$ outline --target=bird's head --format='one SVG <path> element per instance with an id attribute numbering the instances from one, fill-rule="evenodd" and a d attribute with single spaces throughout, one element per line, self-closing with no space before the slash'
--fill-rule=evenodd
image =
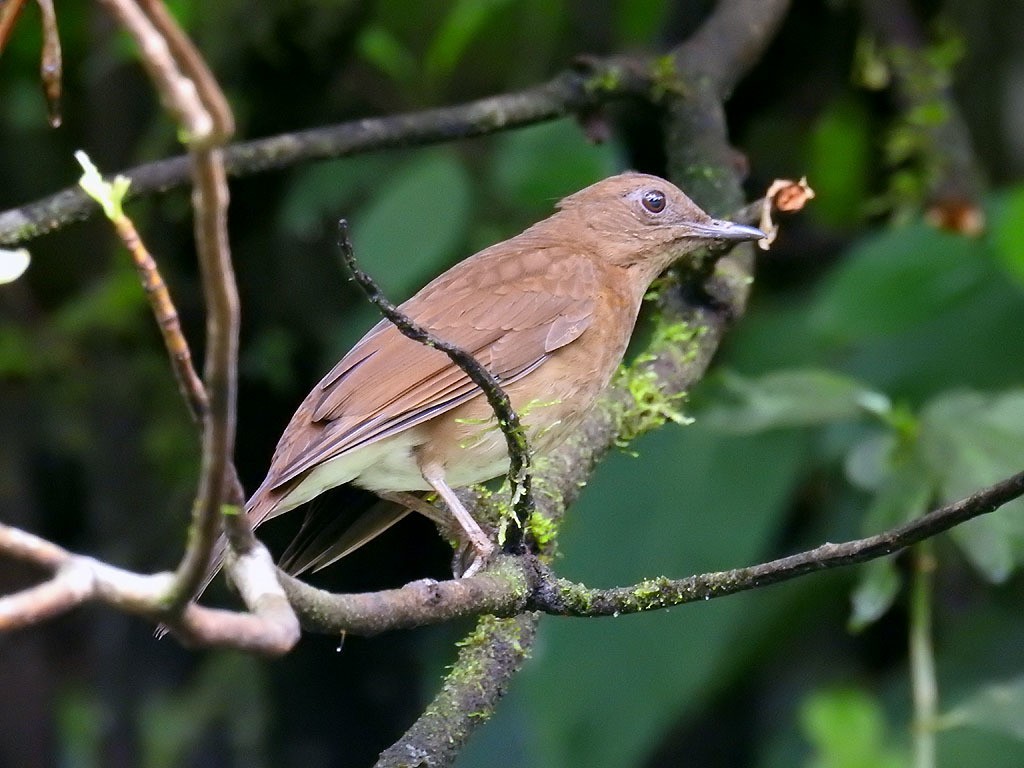
<path id="1" fill-rule="evenodd" d="M 560 214 L 554 218 L 570 223 L 575 235 L 606 260 L 624 267 L 640 266 L 653 277 L 687 253 L 716 242 L 758 240 L 766 235 L 755 227 L 712 218 L 702 210 L 675 185 L 657 176 L 628 172 L 607 178 L 567 197 L 558 203 Z"/>

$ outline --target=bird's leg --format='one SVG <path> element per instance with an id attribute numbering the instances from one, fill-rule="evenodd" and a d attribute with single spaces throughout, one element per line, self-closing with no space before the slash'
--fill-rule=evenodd
<path id="1" fill-rule="evenodd" d="M 419 468 L 423 477 L 436 491 L 444 501 L 457 521 L 476 554 L 475 560 L 462 576 L 468 576 L 477 571 L 482 565 L 484 561 L 494 550 L 494 545 L 465 508 L 452 489 L 445 480 L 442 466 L 437 461 L 425 461 L 420 463 Z"/>

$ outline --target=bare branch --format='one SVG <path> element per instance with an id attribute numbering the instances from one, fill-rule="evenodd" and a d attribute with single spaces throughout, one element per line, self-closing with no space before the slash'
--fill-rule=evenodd
<path id="1" fill-rule="evenodd" d="M 587 61 L 585 65 L 560 73 L 546 83 L 525 90 L 485 98 L 458 105 L 378 118 L 368 118 L 236 144 L 225 149 L 225 165 L 232 176 L 244 176 L 286 167 L 312 160 L 345 157 L 379 150 L 442 143 L 501 132 L 590 110 L 601 104 L 630 97 L 650 98 L 651 81 L 648 60 L 609 59 Z M 0 213 L 0 244 L 12 244 L 29 240 L 95 214 L 95 205 L 77 188 L 70 188 L 38 201 Z M 118 173 L 131 180 L 128 200 L 183 186 L 190 181 L 189 159 L 183 156 L 154 162 Z"/>
<path id="2" fill-rule="evenodd" d="M 52 578 L 38 585 L 0 599 L 0 632 L 27 627 L 61 614 L 86 602 L 97 602 L 156 621 L 167 618 L 166 597 L 176 578 L 170 573 L 143 575 L 124 570 L 85 556 L 76 555 L 29 533 L 0 524 L 0 553 L 38 565 L 54 574 Z M 251 585 L 242 595 L 253 614 L 242 614 L 190 605 L 182 615 L 169 619 L 170 627 L 182 641 L 195 646 L 227 647 L 273 655 L 286 653 L 299 639 L 299 626 L 277 581 L 270 554 L 261 547 L 228 566 L 241 582 Z"/>
<path id="3" fill-rule="evenodd" d="M 80 187 L 101 206 L 133 260 L 171 361 L 172 369 L 183 397 L 194 420 L 201 422 L 208 410 L 208 400 L 205 388 L 194 367 L 190 347 L 182 332 L 179 317 L 167 286 L 160 273 L 156 263 L 131 220 L 123 211 L 123 200 L 129 184 L 128 179 L 118 176 L 111 182 L 104 181 L 95 165 L 82 150 L 75 154 L 84 171 L 79 183 Z"/>
<path id="4" fill-rule="evenodd" d="M 182 72 L 166 40 L 140 5 L 130 0 L 99 0 L 132 37 L 139 49 L 139 57 L 162 100 L 164 106 L 185 131 L 185 142 L 203 147 L 216 138 L 213 120 L 202 101 L 194 81 Z"/>
<path id="5" fill-rule="evenodd" d="M 215 145 L 228 139 L 234 125 L 227 102 L 201 56 L 160 3 L 145 0 L 145 11 L 130 0 L 102 0 L 133 36 L 140 49 L 143 62 L 164 102 L 187 131 L 192 168 L 195 235 L 207 309 L 207 345 L 201 467 L 191 535 L 165 606 L 169 627 L 177 624 L 172 615 L 192 598 L 205 575 L 221 525 L 222 512 L 240 509 L 245 499 L 233 465 L 236 410 L 239 307 L 227 233 L 228 191 L 222 153 Z M 232 513 L 227 530 L 234 545 L 243 553 L 256 545 L 247 521 Z M 203 404 L 189 358 L 180 361 L 193 409 Z M 178 338 L 177 352 L 188 349 Z"/>
<path id="6" fill-rule="evenodd" d="M 61 126 L 61 100 L 63 63 L 56 14 L 52 0 L 37 0 L 42 16 L 42 50 L 40 60 L 40 77 L 47 103 L 48 117 L 51 127 L 55 128 Z"/>
<path id="7" fill-rule="evenodd" d="M 774 37 L 790 5 L 789 0 L 722 0 L 700 29 L 683 44 L 672 51 L 679 71 L 689 80 L 701 79 L 704 87 L 709 87 L 720 101 L 727 100 L 736 84 L 761 57 L 764 50 Z"/>
<path id="8" fill-rule="evenodd" d="M 194 149 L 195 175 L 193 206 L 195 213 L 195 233 L 207 311 L 207 344 L 204 374 L 209 401 L 209 409 L 204 420 L 200 481 L 193 516 L 193 531 L 184 557 L 178 569 L 178 581 L 175 599 L 179 606 L 194 596 L 208 569 L 214 544 L 221 530 L 223 504 L 240 510 L 245 500 L 229 483 L 235 436 L 239 313 L 238 298 L 227 235 L 227 183 L 219 149 Z"/>
<path id="9" fill-rule="evenodd" d="M 233 114 L 225 96 L 205 61 L 187 36 L 170 14 L 162 0 L 140 0 L 143 9 L 169 48 L 176 64 L 189 78 L 197 90 L 202 106 L 209 116 L 214 126 L 210 142 L 221 146 L 230 139 L 235 130 Z"/>
<path id="10" fill-rule="evenodd" d="M 26 0 L 10 0 L 0 5 L 0 53 L 2 53 L 25 4 Z"/>
<path id="11" fill-rule="evenodd" d="M 438 582 L 430 580 L 417 581 L 398 589 L 352 594 L 336 594 L 317 589 L 281 572 L 277 574 L 293 607 L 299 615 L 304 630 L 328 634 L 349 633 L 359 635 L 372 635 L 391 630 L 430 625 L 484 613 L 503 616 L 514 616 L 525 609 L 536 581 L 530 557 L 499 555 L 484 571 L 474 576 Z"/>

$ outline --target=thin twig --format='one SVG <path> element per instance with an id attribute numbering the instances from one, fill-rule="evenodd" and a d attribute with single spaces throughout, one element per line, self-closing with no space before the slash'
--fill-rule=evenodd
<path id="1" fill-rule="evenodd" d="M 204 59 L 171 15 L 162 0 L 141 0 L 142 8 L 167 45 L 176 64 L 189 79 L 199 94 L 199 100 L 212 121 L 211 143 L 221 145 L 229 141 L 234 131 L 234 119 L 229 103 Z"/>
<path id="2" fill-rule="evenodd" d="M 554 590 L 538 596 L 530 607 L 561 615 L 584 616 L 605 616 L 632 613 L 718 597 L 786 581 L 809 573 L 863 562 L 892 554 L 974 518 L 991 512 L 1024 494 L 1024 471 L 959 501 L 945 505 L 921 517 L 877 535 L 838 544 L 828 543 L 811 550 L 758 565 L 722 572 L 707 573 L 678 580 L 656 579 L 628 587 L 605 590 L 594 590 L 559 579 Z"/>
<path id="3" fill-rule="evenodd" d="M 185 132 L 184 140 L 189 144 L 202 146 L 219 137 L 215 136 L 213 119 L 203 103 L 193 80 L 183 72 L 166 40 L 139 4 L 130 0 L 99 0 L 132 37 L 139 49 L 139 58 L 160 96 L 164 106 Z"/>
<path id="4" fill-rule="evenodd" d="M 145 10 L 132 0 L 100 0 L 136 41 L 142 61 L 164 104 L 184 130 L 192 168 L 195 237 L 207 309 L 207 340 L 204 372 L 207 407 L 204 414 L 200 476 L 189 539 L 165 607 L 171 617 L 192 598 L 204 578 L 222 523 L 222 513 L 238 510 L 245 501 L 231 461 L 234 449 L 236 408 L 239 308 L 227 234 L 228 191 L 222 153 L 216 146 L 228 139 L 232 124 L 227 103 L 206 65 L 168 13 L 147 1 Z M 230 514 L 232 538 L 251 546 L 252 537 L 240 515 Z"/>
<path id="5" fill-rule="evenodd" d="M 204 422 L 200 479 L 193 515 L 192 535 L 178 570 L 178 582 L 174 602 L 180 606 L 193 597 L 206 576 L 215 543 L 222 529 L 222 517 L 242 517 L 234 512 L 244 506 L 244 499 L 231 483 L 237 407 L 237 374 L 239 307 L 227 236 L 227 184 L 219 149 L 194 148 L 192 152 L 195 162 L 195 186 L 193 194 L 194 224 L 207 313 L 207 343 L 204 371 L 209 407 Z"/>
<path id="6" fill-rule="evenodd" d="M 339 247 L 345 263 L 371 302 L 407 337 L 443 352 L 481 389 L 492 409 L 506 441 L 510 459 L 508 478 L 511 487 L 518 532 L 535 509 L 531 485 L 529 446 L 519 418 L 498 379 L 466 351 L 438 337 L 406 315 L 386 297 L 371 276 L 360 268 L 355 258 L 346 220 L 342 219 L 339 223 Z M 519 545 L 518 537 L 512 537 L 518 540 L 509 541 L 513 549 Z"/>
<path id="7" fill-rule="evenodd" d="M 48 117 L 51 127 L 55 128 L 61 126 L 61 101 L 63 68 L 61 47 L 56 14 L 52 0 L 37 0 L 42 15 L 42 48 L 40 60 L 40 78 L 47 103 Z"/>
<path id="8" fill-rule="evenodd" d="M 369 636 L 388 631 L 432 625 L 466 617 L 487 614 L 502 616 L 513 616 L 523 612 L 538 581 L 531 557 L 514 555 L 498 555 L 485 571 L 473 576 L 437 582 L 417 581 L 400 588 L 367 593 L 338 594 L 319 589 L 279 571 L 278 577 L 290 601 L 295 607 L 306 631 L 328 634 L 346 633 Z"/>
<path id="9" fill-rule="evenodd" d="M 0 53 L 2 53 L 9 39 L 14 27 L 27 0 L 8 0 L 0 5 Z"/>
<path id="10" fill-rule="evenodd" d="M 0 553 L 41 566 L 55 574 L 48 580 L 17 593 L 0 597 L 0 632 L 27 627 L 56 616 L 86 602 L 100 603 L 156 621 L 166 617 L 164 599 L 175 579 L 172 573 L 144 575 L 124 570 L 85 556 L 73 554 L 54 544 L 24 531 L 0 523 Z M 281 655 L 291 649 L 299 637 L 299 626 L 275 577 L 269 552 L 259 547 L 238 562 L 228 563 L 233 572 L 245 575 L 238 581 L 256 585 L 242 594 L 253 614 L 207 609 L 193 604 L 170 622 L 177 636 L 189 645 L 233 648 L 270 655 Z"/>
<path id="11" fill-rule="evenodd" d="M 79 182 L 80 187 L 102 207 L 106 216 L 131 256 L 164 342 L 179 389 L 194 420 L 201 423 L 208 410 L 208 398 L 205 388 L 194 367 L 190 347 L 183 334 L 178 313 L 157 265 L 131 219 L 123 212 L 123 200 L 129 184 L 128 179 L 118 176 L 111 182 L 104 181 L 99 172 L 85 152 L 79 151 L 75 156 L 85 171 Z"/>
<path id="12" fill-rule="evenodd" d="M 182 331 L 179 317 L 166 284 L 163 280 L 155 261 L 141 239 L 131 220 L 126 216 L 114 222 L 116 231 L 131 255 L 165 344 L 179 388 L 194 420 L 201 422 L 208 411 L 209 403 L 205 388 L 194 367 L 190 347 Z"/>

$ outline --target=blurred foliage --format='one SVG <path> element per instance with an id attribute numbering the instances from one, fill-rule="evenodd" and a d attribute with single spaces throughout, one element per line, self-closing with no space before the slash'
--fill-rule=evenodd
<path id="1" fill-rule="evenodd" d="M 194 679 L 179 691 L 171 695 L 159 693 L 144 703 L 140 718 L 143 764 L 155 768 L 173 768 L 188 763 L 187 757 L 201 744 L 203 733 L 213 723 L 226 735 L 235 760 L 248 766 L 268 765 L 266 742 L 268 726 L 267 672 L 258 659 L 236 653 L 210 654 L 196 673 Z"/>
<path id="2" fill-rule="evenodd" d="M 761 258 L 752 306 L 686 407 L 694 426 L 669 425 L 603 463 L 559 536 L 559 573 L 597 586 L 739 566 L 886 528 L 1020 469 L 1024 448 L 1024 164 L 1019 153 L 1024 117 L 1003 104 L 1022 87 L 1024 6 L 943 2 L 934 71 L 957 86 L 991 192 L 984 202 L 989 228 L 978 240 L 936 231 L 906 212 L 932 170 L 909 128 L 943 116 L 937 111 L 901 116 L 883 91 L 892 73 L 862 33 L 854 4 L 804 3 L 728 105 L 734 142 L 749 160 L 752 197 L 775 176 L 808 175 L 819 195 L 805 215 L 783 219 L 781 240 Z M 532 661 L 459 760 L 459 766 L 903 766 L 911 753 L 904 557 L 894 557 L 729 598 L 648 615 L 599 620 L 544 619 Z M 657 172 L 658 114 L 624 103 L 606 112 L 616 140 L 593 147 L 571 119 L 433 148 L 397 150 L 308 165 L 232 182 L 231 235 L 244 306 L 237 461 L 247 488 L 259 482 L 280 430 L 306 389 L 377 319 L 342 271 L 335 245 L 337 219 L 348 218 L 360 261 L 400 300 L 453 262 L 546 216 L 559 197 L 626 166 Z M 461 625 L 362 640 L 308 637 L 294 654 L 271 664 L 230 654 L 185 652 L 133 619 L 96 609 L 18 637 L 47 663 L 20 666 L 6 646 L 0 660 L 3 690 L 39 693 L 0 702 L 0 765 L 15 764 L 11 732 L 45 765 L 364 765 L 402 732 L 434 691 Z M 198 459 L 198 438 L 178 394 L 134 271 L 104 221 L 94 221 L 30 243 L 29 270 L 0 290 L 0 517 L 112 562 L 149 570 L 172 566 L 181 551 Z M 561 0 L 346 0 L 252 3 L 176 0 L 169 5 L 199 43 L 232 100 L 243 138 L 450 103 L 536 84 L 569 65 L 576 55 L 664 51 L 698 20 L 707 3 Z M 75 182 L 73 150 L 84 147 L 104 170 L 177 153 L 173 130 L 136 65 L 132 46 L 90 2 L 58 3 L 65 57 L 64 127 L 50 131 L 38 85 L 38 13 L 30 3 L 0 62 L 0 208 L 13 207 Z M 938 539 L 935 604 L 940 766 L 1019 766 L 1024 760 L 1021 671 L 1024 510 L 1019 502 Z M 200 361 L 203 319 L 185 192 L 130 204 L 129 211 L 160 264 Z M 369 589 L 447 573 L 446 552 L 426 523 L 411 520 L 321 577 L 330 589 Z M 279 552 L 293 530 L 285 520 L 265 534 Z"/>
<path id="3" fill-rule="evenodd" d="M 816 693 L 807 700 L 801 710 L 801 721 L 809 741 L 815 746 L 815 755 L 807 764 L 808 768 L 900 768 L 910 764 L 908 759 L 885 744 L 892 738 L 887 733 L 885 714 L 880 705 L 862 691 L 852 690 L 826 690 Z"/>

